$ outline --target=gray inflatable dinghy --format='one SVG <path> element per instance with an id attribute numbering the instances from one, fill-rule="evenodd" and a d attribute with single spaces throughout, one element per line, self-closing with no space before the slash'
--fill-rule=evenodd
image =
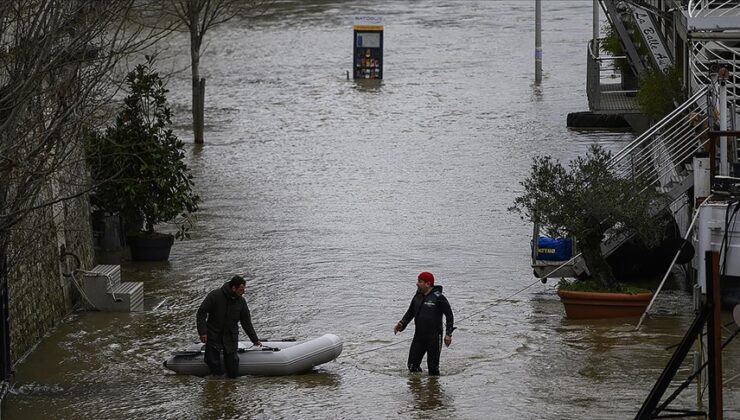
<path id="1" fill-rule="evenodd" d="M 239 342 L 239 375 L 261 375 L 266 376 L 289 375 L 310 370 L 315 366 L 332 361 L 341 354 L 343 347 L 343 342 L 338 336 L 331 334 L 324 335 L 304 342 L 288 341 L 270 341 L 262 342 L 262 347 L 253 346 L 251 342 Z M 163 363 L 165 367 L 179 374 L 204 376 L 210 373 L 204 359 L 205 345 L 200 343 L 189 346 L 185 350 L 176 352 Z"/>

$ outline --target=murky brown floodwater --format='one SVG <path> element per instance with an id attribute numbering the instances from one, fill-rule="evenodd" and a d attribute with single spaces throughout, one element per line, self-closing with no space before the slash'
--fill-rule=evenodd
<path id="1" fill-rule="evenodd" d="M 383 2 L 297 1 L 275 19 L 250 26 L 237 20 L 211 33 L 203 71 L 208 80 L 206 147 L 189 147 L 189 159 L 205 201 L 193 240 L 176 244 L 168 264 L 124 264 L 124 280 L 144 282 L 151 303 L 167 299 L 159 309 L 138 314 L 76 313 L 17 367 L 17 385 L 2 407 L 5 418 L 469 418 L 633 418 L 672 353 L 664 348 L 679 341 L 690 321 L 691 298 L 680 290 L 661 294 L 655 314 L 639 333 L 626 321 L 568 321 L 551 285 L 537 285 L 496 306 L 495 302 L 534 282 L 528 260 L 531 227 L 507 211 L 534 154 L 547 153 L 563 159 L 582 152 L 595 141 L 617 150 L 632 138 L 630 134 L 578 133 L 565 129 L 566 113 L 585 110 L 585 47 L 591 31 L 591 1 L 543 2 L 545 79 L 541 89 L 533 88 L 533 2 L 517 1 L 390 1 Z M 170 352 L 195 340 L 194 315 L 203 296 L 235 273 L 249 275 L 248 297 L 259 336 L 309 338 L 328 332 L 345 338 L 345 355 L 311 374 L 275 378 L 245 377 L 232 381 L 176 376 L 160 365 Z M 436 273 L 460 321 L 453 345 L 442 353 L 442 378 L 409 375 L 404 368 L 411 331 L 395 337 L 391 330 L 414 292 L 415 275 L 424 269 Z M 381 14 L 385 21 L 385 79 L 380 86 L 363 86 L 344 79 L 351 66 L 352 16 Z M 178 73 L 169 85 L 181 135 L 188 141 L 189 75 Z M 740 418 L 740 379 L 725 388 L 726 418 Z M 726 378 L 740 372 L 739 341 L 725 351 Z M 175 62 L 162 62 L 162 67 L 183 68 L 187 59 L 186 37 L 174 41 L 168 52 L 182 54 Z M 692 386 L 673 407 L 693 408 L 696 392 Z"/>

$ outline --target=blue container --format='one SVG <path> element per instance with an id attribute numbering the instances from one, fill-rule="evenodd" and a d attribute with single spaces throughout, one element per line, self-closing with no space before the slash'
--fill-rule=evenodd
<path id="1" fill-rule="evenodd" d="M 561 261 L 569 260 L 573 255 L 572 239 L 566 238 L 553 238 L 542 236 L 538 237 L 538 250 L 536 258 L 538 260 Z"/>

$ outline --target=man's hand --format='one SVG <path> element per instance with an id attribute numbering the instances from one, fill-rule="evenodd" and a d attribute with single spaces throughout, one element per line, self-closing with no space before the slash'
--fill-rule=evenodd
<path id="1" fill-rule="evenodd" d="M 261 341 L 257 341 L 256 343 L 253 343 L 255 347 L 256 346 L 261 347 L 262 345 Z"/>
<path id="2" fill-rule="evenodd" d="M 207 336 L 208 335 L 204 334 L 199 336 L 200 340 L 202 343 L 206 343 L 207 341 Z"/>
<path id="3" fill-rule="evenodd" d="M 402 331 L 402 325 L 399 323 L 397 323 L 394 327 L 394 335 Z"/>
<path id="4" fill-rule="evenodd" d="M 452 337 L 449 335 L 445 335 L 444 339 L 444 343 L 446 347 L 449 347 L 452 341 Z"/>

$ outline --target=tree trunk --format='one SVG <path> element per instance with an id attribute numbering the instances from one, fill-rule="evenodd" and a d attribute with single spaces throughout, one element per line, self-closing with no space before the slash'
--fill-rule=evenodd
<path id="1" fill-rule="evenodd" d="M 592 276 L 600 281 L 606 287 L 610 288 L 616 285 L 616 281 L 611 268 L 602 254 L 600 249 L 601 241 L 599 241 L 594 244 L 583 243 L 582 250 L 582 255 Z"/>
<path id="2" fill-rule="evenodd" d="M 196 124 L 198 128 L 198 132 L 197 135 L 200 141 L 195 143 L 204 144 L 204 108 L 205 88 L 206 78 L 201 78 L 198 85 L 198 92 L 197 113 Z"/>
<path id="3" fill-rule="evenodd" d="M 193 122 L 194 144 L 204 144 L 203 128 L 204 122 L 204 112 L 203 108 L 205 89 L 205 79 L 200 79 L 199 73 L 200 41 L 197 35 L 193 34 L 191 28 L 191 57 L 192 79 L 192 106 Z"/>
<path id="4" fill-rule="evenodd" d="M 7 232 L 0 232 L 0 381 L 6 381 L 11 379 L 12 371 L 10 332 L 9 317 L 10 316 L 8 278 L 8 270 L 6 257 L 7 243 L 5 239 Z"/>

